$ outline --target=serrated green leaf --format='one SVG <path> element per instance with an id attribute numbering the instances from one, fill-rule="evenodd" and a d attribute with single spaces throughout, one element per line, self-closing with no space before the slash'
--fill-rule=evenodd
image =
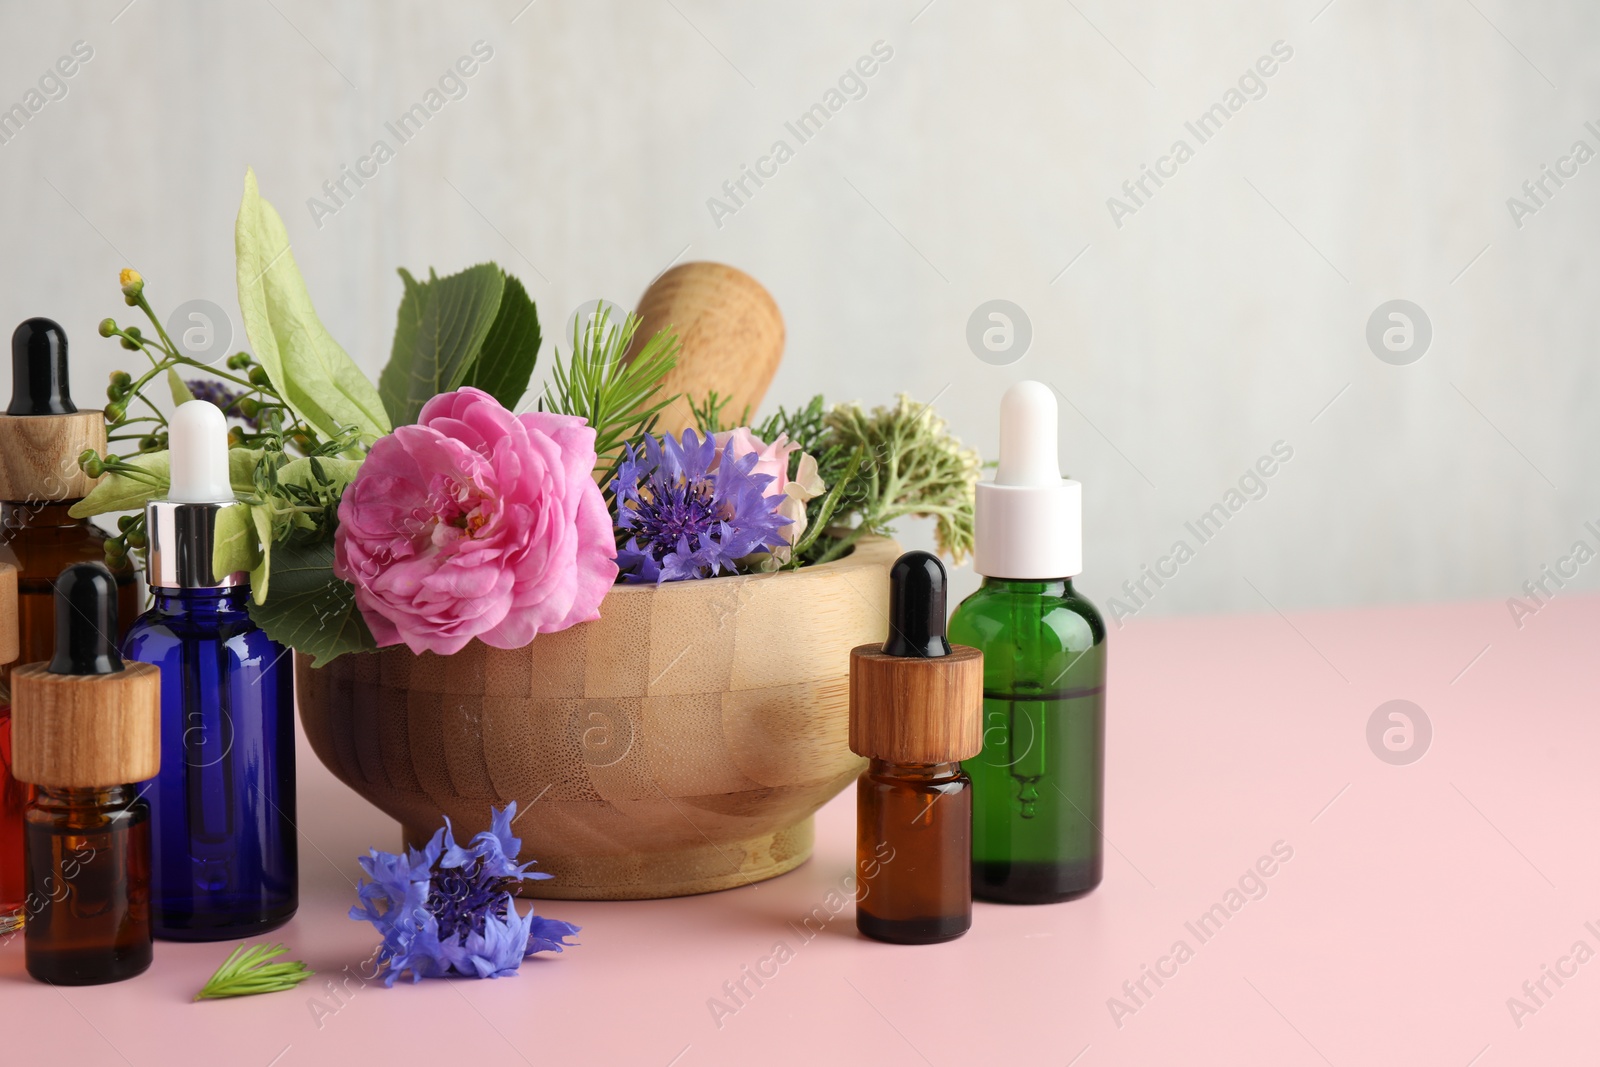
<path id="1" fill-rule="evenodd" d="M 442 279 L 431 273 L 426 282 L 418 282 L 403 267 L 398 271 L 405 285 L 391 355 L 380 376 L 378 390 L 394 426 L 414 423 L 423 405 L 434 396 L 458 387 L 476 360 L 498 312 L 506 285 L 506 274 L 494 263 L 483 263 Z"/>
<path id="2" fill-rule="evenodd" d="M 280 544 L 274 547 L 272 567 L 272 595 L 266 603 L 249 607 L 251 617 L 273 640 L 313 657 L 313 666 L 319 667 L 348 652 L 374 650 L 376 643 L 355 603 L 353 586 L 333 575 L 334 546 L 330 540 L 308 545 Z"/>
<path id="3" fill-rule="evenodd" d="M 236 268 L 241 315 L 256 358 L 291 409 L 324 436 L 334 437 L 346 426 L 353 426 L 369 441 L 390 431 L 390 421 L 376 388 L 320 323 L 293 257 L 284 223 L 270 204 L 260 197 L 254 172 L 247 169 L 244 192 L 236 224 Z"/>
<path id="4" fill-rule="evenodd" d="M 535 305 L 520 280 L 505 273 L 505 287 L 498 311 L 476 360 L 472 362 L 460 384 L 473 386 L 487 392 L 508 409 L 514 409 L 526 390 L 536 365 L 542 338 Z"/>
<path id="5" fill-rule="evenodd" d="M 181 405 L 196 398 L 192 392 L 174 368 L 169 367 L 167 371 L 167 381 L 174 405 Z"/>

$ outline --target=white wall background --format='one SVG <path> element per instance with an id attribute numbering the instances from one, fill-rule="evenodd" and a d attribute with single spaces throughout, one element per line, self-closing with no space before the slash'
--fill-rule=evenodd
<path id="1" fill-rule="evenodd" d="M 1150 601 L 1150 613 L 1511 596 L 1600 521 L 1595 335 L 1600 161 L 1590 162 L 1518 229 L 1505 201 L 1579 139 L 1600 146 L 1600 9 L 1582 0 L 1365 0 L 974 3 L 970 0 L 739 4 L 722 0 L 436 3 L 106 1 L 0 7 L 0 105 L 10 106 L 80 40 L 94 56 L 0 151 L 0 322 L 48 314 L 72 333 L 78 399 L 93 404 L 124 352 L 93 334 L 102 316 L 127 317 L 115 284 L 119 267 L 139 268 L 159 309 L 199 296 L 235 311 L 231 229 L 246 164 L 285 217 L 322 318 L 371 373 L 386 359 L 400 287 L 395 267 L 449 271 L 492 257 L 528 283 L 550 336 L 580 303 L 601 295 L 630 306 L 653 276 L 677 259 L 718 259 L 748 270 L 773 290 L 789 324 L 789 348 L 772 399 L 934 397 L 961 437 L 993 456 L 999 394 L 1014 379 L 1041 377 L 1063 392 L 1062 462 L 1086 486 L 1087 590 L 1103 602 L 1155 560 L 1277 440 L 1293 447 L 1293 460 Z M 776 139 L 880 39 L 894 58 L 734 216 L 715 225 L 705 202 Z M 494 56 L 348 204 L 316 226 L 305 202 L 361 155 L 479 39 Z M 996 296 L 1024 307 L 1035 335 L 1029 353 L 1010 367 L 980 363 L 964 339 L 973 308 Z M 1380 363 L 1363 339 L 1368 315 L 1394 297 L 1422 305 L 1435 333 L 1425 357 L 1408 367 Z M 1184 129 L 1280 39 L 1294 54 L 1209 144 Z M 1118 229 L 1105 201 L 1182 136 L 1197 154 Z M 1600 584 L 1597 562 L 1565 590 Z"/>

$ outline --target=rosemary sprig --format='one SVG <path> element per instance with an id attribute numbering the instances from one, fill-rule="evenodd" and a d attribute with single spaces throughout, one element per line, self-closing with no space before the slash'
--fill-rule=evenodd
<path id="1" fill-rule="evenodd" d="M 293 961 L 273 963 L 267 962 L 289 951 L 282 945 L 265 945 L 247 946 L 241 942 L 195 996 L 194 1000 L 226 998 L 289 990 L 314 974 L 303 962 Z"/>

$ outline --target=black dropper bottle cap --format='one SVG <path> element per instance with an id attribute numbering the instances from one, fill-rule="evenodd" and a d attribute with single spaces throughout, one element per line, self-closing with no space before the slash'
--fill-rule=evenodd
<path id="1" fill-rule="evenodd" d="M 78 563 L 65 568 L 55 582 L 55 612 L 56 628 L 54 656 L 48 667 L 49 673 L 72 675 L 104 675 L 122 671 L 124 667 L 115 642 L 118 627 L 116 582 L 110 572 L 99 563 Z"/>
<path id="2" fill-rule="evenodd" d="M 946 636 L 946 602 L 947 574 L 939 557 L 924 551 L 902 553 L 890 571 L 890 633 L 881 650 L 885 655 L 899 657 L 936 658 L 950 655 L 952 650 Z"/>
<path id="3" fill-rule="evenodd" d="M 13 416 L 59 415 L 76 413 L 77 409 L 70 398 L 68 368 L 68 343 L 65 331 L 59 324 L 47 318 L 35 317 L 23 321 L 14 331 L 12 341 L 13 369 L 13 394 L 6 413 Z"/>

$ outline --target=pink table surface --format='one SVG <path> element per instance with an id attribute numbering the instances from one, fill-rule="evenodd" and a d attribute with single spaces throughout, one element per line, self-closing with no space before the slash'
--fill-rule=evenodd
<path id="1" fill-rule="evenodd" d="M 160 944 L 151 971 L 122 985 L 54 990 L 26 978 L 20 942 L 0 947 L 0 1064 L 281 1065 L 377 1062 L 378 1052 L 410 1064 L 466 1062 L 679 1065 L 738 1063 L 1038 1064 L 1551 1065 L 1599 1062 L 1600 961 L 1572 957 L 1576 942 L 1600 952 L 1600 858 L 1596 852 L 1600 597 L 1563 596 L 1516 628 L 1503 602 L 1302 614 L 1136 620 L 1112 635 L 1106 878 L 1100 890 L 1077 902 L 1035 908 L 977 904 L 971 933 L 948 945 L 898 948 L 861 939 L 848 904 L 808 938 L 800 926 L 852 870 L 853 796 L 847 791 L 818 814 L 816 856 L 793 874 L 749 888 L 678 900 L 626 903 L 541 902 L 541 911 L 582 925 L 581 948 L 528 961 L 515 979 L 356 987 L 336 999 L 322 983 L 367 958 L 376 942 L 370 927 L 346 920 L 361 850 L 396 845 L 397 826 L 335 782 L 301 743 L 302 907 L 279 936 L 320 975 L 300 991 L 228 1002 L 189 1003 L 229 946 Z M 1369 716 L 1391 698 L 1423 707 L 1435 731 L 1425 757 L 1405 767 L 1379 761 L 1365 739 Z M 1294 854 L 1204 942 L 1188 928 L 1279 842 Z M 733 1012 L 714 1013 L 711 1004 L 782 942 L 787 960 Z M 1135 1003 L 1123 990 L 1183 940 L 1193 953 Z M 1533 1001 L 1522 988 L 1547 966 L 1567 973 Z M 1113 1019 L 1110 997 L 1138 1010 Z M 1513 1017 L 1512 996 L 1534 1009 Z"/>

